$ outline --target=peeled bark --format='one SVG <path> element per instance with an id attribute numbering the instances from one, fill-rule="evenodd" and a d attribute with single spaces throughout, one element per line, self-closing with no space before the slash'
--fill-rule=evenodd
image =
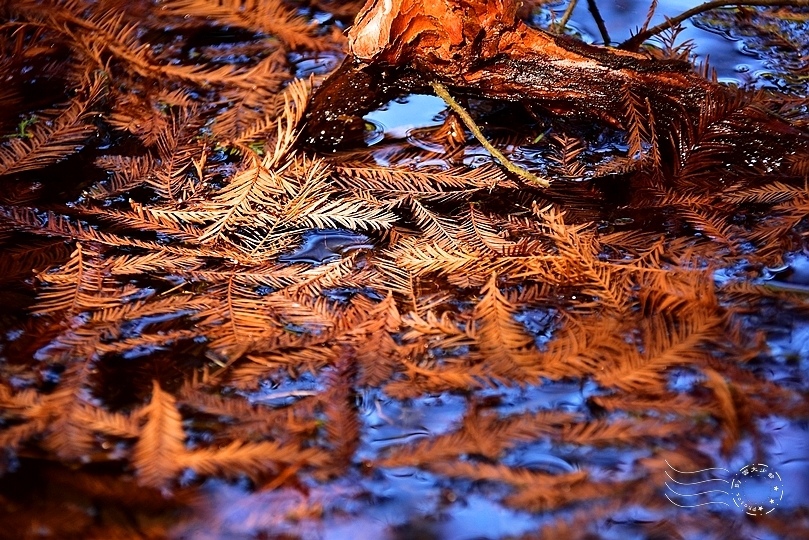
<path id="1" fill-rule="evenodd" d="M 510 0 L 485 1 L 481 0 L 368 0 L 349 33 L 349 53 L 342 65 L 323 85 L 313 99 L 308 117 L 307 140 L 316 146 L 338 146 L 352 140 L 363 125 L 357 118 L 390 99 L 395 94 L 429 87 L 430 80 L 440 82 L 456 93 L 477 97 L 533 103 L 556 113 L 586 114 L 624 128 L 629 115 L 627 96 L 644 106 L 659 133 L 664 134 L 667 127 L 693 115 L 705 100 L 727 91 L 692 72 L 689 63 L 656 60 L 642 54 L 616 49 L 588 45 L 568 37 L 555 35 L 529 27 L 516 17 L 518 2 Z"/>

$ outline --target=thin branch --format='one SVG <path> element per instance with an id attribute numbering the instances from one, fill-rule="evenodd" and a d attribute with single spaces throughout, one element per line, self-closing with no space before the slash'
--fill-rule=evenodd
<path id="1" fill-rule="evenodd" d="M 611 42 L 611 39 L 606 27 L 605 22 L 602 17 L 599 9 L 597 5 L 596 0 L 587 0 L 589 10 L 593 18 L 596 23 L 605 45 L 609 46 Z"/>
<path id="2" fill-rule="evenodd" d="M 577 0 L 570 0 L 568 5 L 558 25 L 560 29 L 564 28 L 570 19 L 575 8 L 577 4 Z"/>
<path id="3" fill-rule="evenodd" d="M 666 30 L 674 27 L 686 20 L 694 16 L 707 11 L 718 8 L 732 6 L 765 6 L 774 7 L 779 6 L 802 7 L 809 7 L 809 0 L 750 0 L 741 2 L 737 1 L 721 0 L 713 0 L 700 5 L 686 11 L 672 18 L 668 18 L 665 22 L 641 32 L 620 44 L 618 48 L 626 50 L 637 50 L 644 41 Z"/>
<path id="4" fill-rule="evenodd" d="M 440 83 L 433 81 L 431 85 L 438 96 L 442 98 L 445 102 L 461 119 L 484 148 L 505 168 L 510 172 L 528 181 L 543 187 L 549 187 L 549 181 L 534 174 L 525 169 L 518 166 L 513 163 L 507 158 L 487 140 L 475 122 L 468 113 L 449 93 L 446 87 Z"/>

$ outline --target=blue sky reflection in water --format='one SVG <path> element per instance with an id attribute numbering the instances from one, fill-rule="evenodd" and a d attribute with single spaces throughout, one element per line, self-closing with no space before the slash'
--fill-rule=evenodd
<path id="1" fill-rule="evenodd" d="M 746 47 L 743 40 L 701 23 L 701 17 L 683 23 L 683 32 L 679 34 L 677 44 L 691 39 L 695 45 L 694 51 L 696 63 L 701 63 L 707 59 L 710 65 L 716 69 L 720 81 L 741 84 L 755 78 L 757 73 L 766 68 L 766 62 Z M 640 25 L 646 17 L 650 2 L 631 0 L 619 0 L 611 2 L 596 2 L 613 44 L 621 43 L 636 33 Z M 586 1 L 577 2 L 569 27 L 574 30 L 574 34 L 589 43 L 603 44 L 603 40 L 594 19 L 591 15 Z M 667 16 L 680 13 L 700 4 L 700 2 L 678 1 L 665 1 L 660 3 L 650 23 L 650 28 L 665 21 Z M 565 3 L 551 4 L 558 20 L 565 7 Z M 550 13 L 544 10 L 537 15 L 537 22 L 550 21 Z"/>

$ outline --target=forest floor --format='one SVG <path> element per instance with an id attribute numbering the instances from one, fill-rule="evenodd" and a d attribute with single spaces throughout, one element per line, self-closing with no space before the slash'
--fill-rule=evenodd
<path id="1" fill-rule="evenodd" d="M 189 538 L 465 539 L 618 538 L 805 538 L 809 536 L 809 70 L 809 10 L 786 7 L 734 7 L 708 12 L 643 47 L 651 58 L 690 61 L 696 71 L 729 89 L 662 135 L 655 130 L 649 105 L 628 91 L 622 97 L 627 129 L 551 113 L 534 104 L 472 99 L 465 104 L 489 140 L 517 164 L 551 181 L 547 190 L 506 173 L 435 95 L 403 95 L 366 117 L 366 139 L 338 152 L 317 151 L 300 141 L 308 102 L 346 53 L 346 31 L 362 2 L 255 0 L 0 0 L 0 457 L 0 538 Z M 567 3 L 532 1 L 520 11 L 528 24 L 596 43 L 603 39 L 584 1 L 565 27 L 556 25 Z M 601 14 L 615 44 L 644 24 L 648 2 L 604 3 Z M 659 2 L 653 24 L 683 9 L 675 0 Z"/>

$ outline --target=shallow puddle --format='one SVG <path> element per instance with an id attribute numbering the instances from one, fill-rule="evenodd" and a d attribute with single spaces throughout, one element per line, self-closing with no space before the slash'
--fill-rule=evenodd
<path id="1" fill-rule="evenodd" d="M 250 20 L 248 2 L 210 14 L 202 4 L 167 1 L 158 15 L 124 5 L 119 49 L 92 40 L 94 2 L 79 14 L 54 8 L 58 30 L 21 25 L 2 39 L 7 53 L 25 49 L 38 63 L 9 75 L 14 118 L 0 118 L 6 148 L 29 140 L 27 131 L 53 125 L 20 109 L 17 86 L 53 92 L 28 80 L 29 70 L 54 70 L 53 79 L 78 84 L 69 62 L 98 47 L 108 64 L 94 98 L 86 87 L 47 102 L 47 108 L 80 95 L 93 113 L 81 113 L 87 149 L 58 162 L 3 176 L 0 347 L 0 517 L 16 538 L 341 539 L 742 538 L 802 538 L 809 530 L 809 430 L 809 351 L 806 153 L 794 131 L 766 131 L 766 118 L 790 118 L 796 130 L 806 128 L 804 10 L 788 21 L 757 8 L 743 17 L 731 9 L 689 20 L 676 43 L 693 40 L 695 62 L 709 61 L 722 83 L 788 91 L 792 97 L 756 95 L 748 109 L 725 100 L 684 126 L 667 150 L 653 132 L 625 130 L 514 103 L 472 100 L 466 104 L 487 135 L 515 163 L 553 180 L 548 190 L 524 183 L 499 169 L 486 150 L 453 122 L 442 99 L 409 93 L 364 116 L 366 144 L 324 156 L 295 142 L 311 89 L 294 77 L 318 82 L 341 63 L 348 6 L 331 1 Z M 597 3 L 613 44 L 626 39 L 643 23 L 649 1 L 579 2 L 566 30 L 591 44 L 603 40 L 587 4 Z M 769 508 L 764 477 L 747 492 L 698 493 L 690 475 L 728 487 L 756 463 L 778 472 L 783 496 Z M 566 2 L 535 7 L 529 21 L 542 28 L 560 17 Z M 651 26 L 695 4 L 673 0 L 660 2 Z M 142 57 L 126 54 L 130 30 Z"/>
<path id="2" fill-rule="evenodd" d="M 303 244 L 293 252 L 279 256 L 278 261 L 286 263 L 306 263 L 314 265 L 318 265 L 337 260 L 349 253 L 359 250 L 373 249 L 373 245 L 368 237 L 362 234 L 347 230 L 333 229 L 335 230 L 312 230 L 303 235 Z"/>

